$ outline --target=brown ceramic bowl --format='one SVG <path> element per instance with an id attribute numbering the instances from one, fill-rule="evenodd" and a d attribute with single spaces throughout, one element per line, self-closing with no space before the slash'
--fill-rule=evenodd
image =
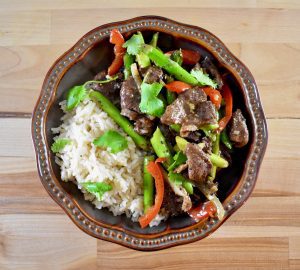
<path id="1" fill-rule="evenodd" d="M 96 28 L 85 35 L 70 49 L 55 62 L 46 75 L 39 99 L 33 112 L 32 127 L 32 133 L 36 154 L 39 175 L 42 183 L 49 194 L 62 208 L 77 226 L 85 232 L 97 238 L 117 243 L 137 250 L 157 250 L 198 240 L 207 236 L 213 232 L 243 204 L 250 195 L 255 185 L 259 168 L 267 145 L 267 130 L 265 118 L 254 79 L 250 72 L 226 47 L 217 37 L 202 28 L 183 24 L 162 17 L 150 16 L 143 16 L 124 21 L 107 24 Z M 211 219 L 195 224 L 192 219 L 187 216 L 182 216 L 171 218 L 156 227 L 141 229 L 138 223 L 133 222 L 124 216 L 115 216 L 107 210 L 98 210 L 89 202 L 84 200 L 83 195 L 74 184 L 60 181 L 60 170 L 54 161 L 54 156 L 49 149 L 53 141 L 53 136 L 50 129 L 59 125 L 62 114 L 58 104 L 61 100 L 65 99 L 67 90 L 92 78 L 97 72 L 108 67 L 113 58 L 113 47 L 109 42 L 109 35 L 112 28 L 117 28 L 127 37 L 138 30 L 142 31 L 146 40 L 156 31 L 160 31 L 159 45 L 164 51 L 176 48 L 187 48 L 199 51 L 203 55 L 208 55 L 219 67 L 222 73 L 227 75 L 227 79 L 233 92 L 234 106 L 241 108 L 247 120 L 250 133 L 250 140 L 247 146 L 235 152 L 233 156 L 233 166 L 222 172 L 218 195 L 224 206 L 226 212 L 224 220 Z"/>

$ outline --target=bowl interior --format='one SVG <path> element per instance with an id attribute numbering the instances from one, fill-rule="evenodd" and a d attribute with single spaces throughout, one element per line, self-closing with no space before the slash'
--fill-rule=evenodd
<path id="1" fill-rule="evenodd" d="M 232 162 L 234 165 L 218 173 L 216 178 L 219 185 L 218 195 L 221 201 L 224 201 L 231 193 L 239 181 L 242 175 L 247 157 L 253 140 L 253 124 L 250 117 L 250 113 L 245 105 L 246 104 L 245 97 L 238 82 L 233 74 L 204 47 L 194 41 L 179 36 L 168 33 L 161 32 L 159 38 L 158 46 L 164 51 L 173 50 L 179 48 L 196 50 L 200 52 L 201 56 L 208 56 L 217 65 L 229 84 L 233 93 L 234 105 L 234 109 L 240 108 L 247 120 L 250 134 L 250 139 L 248 145 L 241 149 L 236 149 L 232 154 Z M 60 119 L 63 115 L 58 103 L 65 99 L 68 90 L 75 85 L 83 84 L 85 81 L 90 80 L 100 71 L 107 68 L 113 59 L 113 47 L 107 38 L 92 46 L 92 47 L 65 72 L 57 87 L 55 96 L 46 118 L 46 134 L 48 147 L 53 143 L 53 135 L 50 128 L 59 126 L 61 123 Z M 84 200 L 83 194 L 77 189 L 76 185 L 70 182 L 64 182 L 60 181 L 60 169 L 54 160 L 54 154 L 50 153 L 50 161 L 56 177 L 58 180 L 56 184 L 60 186 L 72 197 L 83 212 L 101 224 L 113 225 L 117 227 L 121 230 L 127 230 L 141 234 L 150 234 L 159 233 L 168 230 L 173 230 L 190 226 L 195 222 L 189 217 L 184 215 L 171 218 L 156 227 L 149 228 L 142 230 L 137 223 L 133 222 L 124 215 L 116 217 L 106 209 L 96 209 L 93 204 Z M 150 41 L 153 31 L 143 31 L 146 43 Z M 127 38 L 133 33 L 129 32 L 124 35 Z"/>

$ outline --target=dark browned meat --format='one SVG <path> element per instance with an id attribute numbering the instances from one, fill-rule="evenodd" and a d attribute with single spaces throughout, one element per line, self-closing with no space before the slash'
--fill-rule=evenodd
<path id="1" fill-rule="evenodd" d="M 166 140 L 167 144 L 171 147 L 170 149 L 172 149 L 172 144 L 173 145 L 175 145 L 176 141 L 175 140 L 175 136 L 177 135 L 175 131 L 171 129 L 170 129 L 168 125 L 166 125 L 159 123 L 158 126 L 161 131 L 163 135 Z"/>
<path id="2" fill-rule="evenodd" d="M 191 131 L 184 137 L 187 139 L 192 141 L 196 143 L 199 143 L 201 139 L 201 132 L 197 131 L 193 131 L 192 133 Z"/>
<path id="3" fill-rule="evenodd" d="M 215 106 L 210 102 L 212 101 L 204 101 L 206 102 L 201 102 L 197 104 L 194 110 L 194 113 L 185 118 L 182 122 L 182 126 L 180 131 L 180 135 L 184 137 L 188 136 L 189 132 L 198 130 L 201 126 L 203 126 L 207 124 L 212 124 L 216 123 L 217 119 L 216 111 Z"/>
<path id="4" fill-rule="evenodd" d="M 237 109 L 233 114 L 230 126 L 229 135 L 230 139 L 234 144 L 237 147 L 242 147 L 246 145 L 248 143 L 249 139 L 249 134 L 248 129 L 246 124 L 246 120 L 243 115 L 240 109 Z"/>
<path id="5" fill-rule="evenodd" d="M 170 125 L 173 124 L 181 124 L 186 117 L 190 114 L 191 114 L 191 109 L 189 105 L 185 100 L 178 98 L 173 102 L 173 103 L 167 106 L 165 111 L 164 113 L 161 117 L 161 122 L 164 124 Z"/>
<path id="6" fill-rule="evenodd" d="M 211 140 L 207 137 L 204 137 L 201 142 L 202 144 L 203 142 L 204 147 L 203 145 L 202 150 L 206 153 L 211 154 L 212 150 L 212 144 Z"/>
<path id="7" fill-rule="evenodd" d="M 196 86 L 193 88 L 189 89 L 185 91 L 179 95 L 180 99 L 186 100 L 185 101 L 195 105 L 200 104 L 198 103 L 207 101 L 207 96 L 204 91 L 203 91 L 201 87 Z"/>
<path id="8" fill-rule="evenodd" d="M 110 82 L 101 84 L 102 83 L 95 83 L 95 82 L 87 84 L 86 88 L 91 89 L 101 92 L 104 96 L 105 96 L 115 105 L 119 108 L 120 108 L 120 91 L 122 83 L 123 78 L 123 74 L 118 72 L 117 76 L 119 77 L 115 80 L 111 81 Z M 103 81 L 101 80 L 106 80 L 106 71 L 102 71 L 97 74 L 94 78 L 94 80 L 98 80 Z"/>
<path id="9" fill-rule="evenodd" d="M 183 93 L 179 95 L 177 99 L 171 104 L 167 107 L 165 112 L 161 118 L 161 122 L 168 125 L 175 124 L 181 124 L 182 126 L 180 133 L 181 136 L 185 137 L 189 136 L 190 132 L 198 130 L 202 126 L 208 124 L 212 124 L 216 123 L 217 119 L 216 111 L 214 105 L 209 101 L 207 101 L 207 97 L 203 90 L 198 87 L 187 90 Z"/>
<path id="10" fill-rule="evenodd" d="M 208 74 L 217 82 L 219 90 L 220 89 L 221 89 L 223 85 L 223 81 L 221 76 L 217 68 L 216 67 L 208 57 L 204 57 L 206 58 L 201 62 L 201 67 L 203 67 Z"/>
<path id="11" fill-rule="evenodd" d="M 163 201 L 161 208 L 167 213 L 167 215 L 175 216 L 180 214 L 181 212 L 182 214 L 182 205 L 183 199 L 180 197 L 175 196 L 174 192 L 168 183 L 165 182 L 164 194 Z"/>
<path id="12" fill-rule="evenodd" d="M 163 79 L 163 74 L 164 76 L 162 69 L 159 68 L 154 66 L 150 66 L 145 74 L 144 78 L 144 82 L 150 84 L 157 82 L 158 82 Z"/>
<path id="13" fill-rule="evenodd" d="M 121 105 L 121 114 L 127 117 L 131 120 L 136 120 L 138 117 L 140 113 L 139 105 L 141 100 L 140 93 L 136 84 L 132 76 L 130 76 L 127 80 L 123 81 L 120 93 Z"/>
<path id="14" fill-rule="evenodd" d="M 188 143 L 186 150 L 187 161 L 188 167 L 188 171 L 189 179 L 195 182 L 196 185 L 205 182 L 207 177 L 209 174 L 211 170 L 212 166 L 209 156 L 196 144 Z"/>
<path id="15" fill-rule="evenodd" d="M 191 199 L 190 198 L 186 191 L 182 186 L 174 184 L 167 179 L 167 177 L 163 177 L 165 178 L 165 183 L 164 196 L 162 206 L 162 210 L 168 215 L 175 216 L 180 214 L 181 213 L 186 212 L 191 209 L 192 205 Z"/>
<path id="16" fill-rule="evenodd" d="M 94 76 L 94 80 L 106 80 L 106 76 L 107 74 L 106 70 L 103 70 L 101 71 Z"/>
<path id="17" fill-rule="evenodd" d="M 141 135 L 143 135 L 150 136 L 153 132 L 154 125 L 154 121 L 150 119 L 146 116 L 142 116 L 138 118 L 134 124 L 134 130 Z"/>

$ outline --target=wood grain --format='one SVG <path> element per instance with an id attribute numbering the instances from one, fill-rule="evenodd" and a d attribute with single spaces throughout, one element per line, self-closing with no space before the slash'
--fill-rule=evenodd
<path id="1" fill-rule="evenodd" d="M 107 8 L 104 13 L 94 9 L 82 9 L 80 13 L 75 10 L 55 10 L 51 11 L 52 18 L 51 25 L 51 30 L 55 35 L 51 34 L 51 43 L 63 43 L 78 40 L 78 31 L 84 33 L 97 26 L 106 23 L 108 17 L 113 21 L 123 20 L 127 18 L 143 15 L 155 14 L 173 19 L 180 18 L 180 22 L 191 24 L 198 25 L 214 33 L 225 42 L 266 42 L 279 43 L 300 42 L 300 30 L 298 26 L 300 22 L 298 10 L 278 9 L 250 9 L 232 8 L 228 13 L 228 9 L 222 8 L 176 8 L 172 7 L 164 8 L 134 8 L 122 8 L 119 12 L 115 12 L 115 8 Z M 91 20 L 86 20 L 87 17 L 94 18 Z M 66 27 L 60 27 L 63 23 Z"/>
<path id="2" fill-rule="evenodd" d="M 81 1 L 56 0 L 50 1 L 28 0 L 2 0 L 0 6 L 0 209 L 0 269 L 168 269 L 300 269 L 300 173 L 300 73 L 300 2 L 296 0 L 272 0 L 186 1 L 142 1 L 132 0 L 116 1 L 100 0 Z M 87 31 L 104 23 L 147 14 L 162 15 L 179 21 L 204 27 L 222 39 L 233 53 L 247 65 L 257 81 L 269 128 L 269 143 L 253 195 L 224 225 L 208 238 L 198 242 L 161 251 L 148 253 L 135 251 L 90 237 L 79 230 L 47 194 L 40 182 L 37 172 L 30 131 L 30 114 L 37 98 L 45 75 L 52 63 Z"/>

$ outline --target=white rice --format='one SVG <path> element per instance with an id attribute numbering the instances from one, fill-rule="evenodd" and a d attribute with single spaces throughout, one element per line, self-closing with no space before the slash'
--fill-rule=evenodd
<path id="1" fill-rule="evenodd" d="M 70 112 L 66 110 L 66 100 L 60 103 L 61 107 L 65 114 L 61 119 L 63 123 L 58 128 L 52 128 L 52 132 L 57 135 L 54 139 L 63 138 L 71 139 L 72 143 L 65 146 L 63 150 L 56 154 L 56 163 L 61 167 L 61 179 L 64 181 L 74 181 L 84 194 L 86 200 L 91 200 L 99 210 L 105 206 L 115 215 L 125 214 L 134 221 L 137 221 L 140 216 L 143 215 L 143 193 L 142 189 L 143 181 L 142 171 L 143 161 L 143 152 L 138 148 L 130 137 L 126 135 L 108 115 L 99 108 L 97 104 L 90 100 L 86 99 L 73 110 Z M 128 148 L 118 153 L 114 154 L 109 151 L 93 145 L 93 140 L 109 130 L 115 130 L 127 138 Z M 82 182 L 105 182 L 113 187 L 111 191 L 105 192 L 100 201 L 93 195 L 85 191 L 82 187 Z M 157 226 L 165 217 L 159 213 L 149 226 Z"/>

